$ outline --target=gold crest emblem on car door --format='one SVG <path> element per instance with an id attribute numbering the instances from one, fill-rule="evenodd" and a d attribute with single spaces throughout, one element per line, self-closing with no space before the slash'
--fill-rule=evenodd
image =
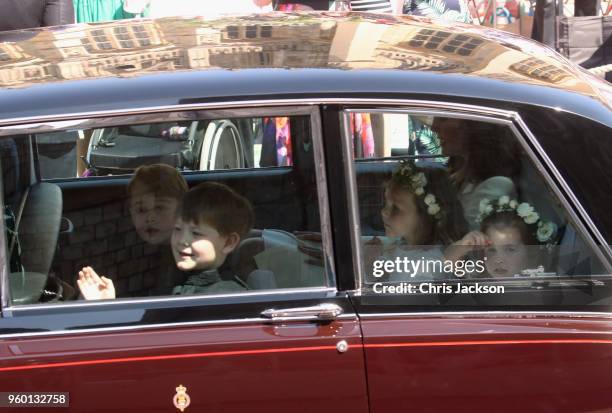
<path id="1" fill-rule="evenodd" d="M 180 384 L 176 389 L 176 393 L 173 398 L 173 402 L 176 408 L 183 412 L 190 404 L 190 397 L 187 393 L 187 388 Z"/>

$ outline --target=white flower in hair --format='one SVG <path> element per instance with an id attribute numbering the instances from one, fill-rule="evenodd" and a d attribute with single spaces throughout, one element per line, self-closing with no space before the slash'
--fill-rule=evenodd
<path id="1" fill-rule="evenodd" d="M 518 206 L 516 210 L 518 215 L 522 218 L 526 217 L 534 211 L 532 206 L 527 203 L 524 202 L 519 205 Z"/>
<path id="2" fill-rule="evenodd" d="M 484 211 L 488 208 L 486 207 L 491 205 L 489 199 L 485 198 L 481 200 L 479 204 L 479 212 L 482 214 L 486 212 Z"/>
<path id="3" fill-rule="evenodd" d="M 535 210 L 533 206 L 525 202 L 519 204 L 516 200 L 511 199 L 507 196 L 503 196 L 493 201 L 484 198 L 479 204 L 480 214 L 477 222 L 481 222 L 494 213 L 512 213 L 518 215 L 526 225 L 537 225 L 535 230 L 531 229 L 539 242 L 550 246 L 554 241 L 557 230 L 557 226 L 551 222 L 541 220 L 539 215 Z"/>
<path id="4" fill-rule="evenodd" d="M 537 240 L 540 242 L 547 242 L 551 240 L 557 231 L 557 227 L 555 223 L 551 222 L 540 222 L 536 234 Z"/>
<path id="5" fill-rule="evenodd" d="M 539 219 L 539 214 L 535 212 L 531 212 L 530 214 L 525 217 L 524 218 L 525 223 L 530 224 L 535 224 Z"/>
<path id="6" fill-rule="evenodd" d="M 436 220 L 440 220 L 444 217 L 440 206 L 437 202 L 436 196 L 430 193 L 425 195 L 425 188 L 428 182 L 426 175 L 422 172 L 418 172 L 413 162 L 405 160 L 401 160 L 399 164 L 398 169 L 393 173 L 393 177 L 398 180 L 403 185 L 409 188 L 413 193 L 419 197 L 424 195 L 423 202 L 427 209 L 427 213 L 433 216 Z"/>
<path id="7" fill-rule="evenodd" d="M 436 203 L 432 203 L 434 204 L 429 205 L 427 211 L 429 215 L 436 215 L 439 211 L 440 213 L 440 206 Z"/>
<path id="8" fill-rule="evenodd" d="M 416 187 L 420 187 L 422 188 L 426 186 L 427 184 L 427 179 L 424 173 L 420 172 L 419 172 L 410 178 L 413 183 Z"/>

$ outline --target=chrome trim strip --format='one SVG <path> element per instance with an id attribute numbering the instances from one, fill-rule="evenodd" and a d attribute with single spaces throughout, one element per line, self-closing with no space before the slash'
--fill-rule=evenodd
<path id="1" fill-rule="evenodd" d="M 327 273 L 327 286 L 336 286 L 336 270 L 334 258 L 333 244 L 331 224 L 331 215 L 330 211 L 327 180 L 321 116 L 318 106 L 313 106 L 310 112 L 311 126 L 315 172 L 321 230 L 322 244 L 324 256 L 324 269 Z"/>
<path id="2" fill-rule="evenodd" d="M 355 287 L 359 295 L 361 294 L 363 278 L 363 263 L 361 258 L 363 255 L 361 245 L 361 238 L 360 217 L 358 208 L 359 202 L 354 159 L 351 139 L 351 135 L 349 114 L 343 111 L 340 114 L 342 126 L 342 145 L 343 159 L 342 159 L 345 176 L 345 183 L 347 187 L 347 191 L 346 198 L 348 203 L 349 221 L 351 225 L 350 240 L 353 253 L 353 267 L 355 271 L 356 281 Z"/>
<path id="3" fill-rule="evenodd" d="M 430 107 L 434 109 L 439 109 L 441 104 L 450 109 L 484 113 L 499 114 L 508 113 L 502 110 L 479 106 L 437 101 L 408 99 L 336 98 L 303 98 L 301 99 L 286 99 L 231 101 L 214 102 L 210 103 L 182 104 L 124 109 L 41 116 L 35 116 L 18 118 L 0 119 L 0 136 L 24 133 L 32 133 L 43 130 L 47 131 L 84 128 L 89 125 L 81 122 L 70 123 L 71 120 L 82 120 L 82 118 L 93 118 L 88 120 L 94 122 L 94 118 L 140 114 L 149 115 L 152 122 L 159 119 L 154 117 L 153 113 L 176 111 L 186 111 L 214 109 L 282 106 L 336 104 L 351 104 L 405 106 L 413 105 L 422 108 Z M 25 123 L 31 126 L 19 125 L 12 130 L 5 125 L 22 124 Z M 52 125 L 44 125 L 43 122 L 57 122 L 60 121 L 64 124 Z M 49 127 L 49 129 L 35 129 Z"/>
<path id="4" fill-rule="evenodd" d="M 406 114 L 442 116 L 473 120 L 481 120 L 483 117 L 482 113 L 487 111 L 489 115 L 504 117 L 511 119 L 516 112 L 490 108 L 484 108 L 476 106 L 467 105 L 463 106 L 446 102 L 436 102 L 436 109 L 423 109 L 424 105 L 420 105 L 414 108 L 410 107 L 402 108 L 378 108 L 372 109 L 368 108 L 358 109 L 345 109 L 345 112 L 354 113 L 362 113 L 401 114 Z M 450 113 L 456 116 L 448 116 Z M 457 112 L 448 112 L 450 111 L 455 111 Z"/>
<path id="5" fill-rule="evenodd" d="M 43 332 L 26 333 L 0 334 L 0 340 L 7 339 L 38 337 L 65 336 L 98 333 L 146 330 L 168 328 L 182 328 L 193 327 L 220 326 L 242 324 L 256 324 L 275 325 L 279 328 L 278 324 L 273 323 L 272 320 L 259 317 L 254 318 L 233 319 L 171 323 L 166 323 L 132 326 L 93 328 L 78 330 L 62 330 Z M 346 321 L 357 320 L 357 315 L 353 313 L 341 315 L 331 321 Z M 298 322 L 309 321 L 317 321 L 316 318 L 308 317 L 302 318 L 295 318 L 286 321 L 294 321 Z"/>
<path id="6" fill-rule="evenodd" d="M 99 300 L 93 301 L 81 300 L 65 303 L 37 305 L 33 304 L 7 307 L 7 309 L 17 314 L 48 309 L 60 309 L 91 308 L 99 306 L 105 307 L 129 304 L 182 302 L 183 301 L 195 301 L 190 305 L 206 305 L 206 302 L 216 299 L 243 297 L 290 295 L 296 295 L 308 293 L 327 293 L 336 294 L 338 289 L 330 287 L 307 287 L 301 288 L 272 290 L 252 291 L 238 293 L 191 296 L 170 296 L 151 298 L 134 298 L 106 300 Z"/>
<path id="7" fill-rule="evenodd" d="M 5 220 L 4 218 L 0 220 L 0 296 L 0 317 L 11 317 L 12 313 L 9 307 L 12 300 L 11 297 L 9 279 L 9 258 L 7 255 L 8 248 L 6 247 L 8 242 L 6 236 Z M 0 200 L 3 206 L 5 205 L 4 200 L 4 191 L 0 189 Z M 4 188 L 4 177 L 0 174 L 0 188 Z"/>
<path id="8" fill-rule="evenodd" d="M 587 242 L 591 241 L 591 245 L 600 256 L 600 260 L 603 256 L 603 262 L 607 264 L 606 269 L 610 274 L 612 271 L 612 250 L 609 244 L 598 229 L 563 177 L 541 145 L 519 115 L 516 113 L 514 119 L 525 132 L 530 141 L 538 151 L 544 162 L 555 177 L 561 187 L 567 195 L 569 201 L 561 197 L 562 202 L 565 202 L 564 207 L 569 210 L 570 215 L 574 218 L 578 218 L 569 204 L 574 205 L 593 233 L 602 246 L 599 246 L 593 243 L 590 236 L 587 236 Z M 582 223 L 578 219 L 579 228 L 586 230 Z M 607 254 L 606 258 L 602 253 L 600 248 L 604 249 Z M 550 179 L 549 175 L 544 173 L 545 179 Z"/>
<path id="9" fill-rule="evenodd" d="M 143 124 L 176 121 L 186 121 L 231 118 L 258 117 L 269 116 L 271 110 L 278 116 L 310 115 L 315 105 L 304 103 L 292 106 L 264 105 L 260 104 L 255 107 L 216 108 L 210 110 L 200 107 L 203 105 L 176 105 L 174 110 L 161 110 L 157 108 L 146 108 L 125 112 L 118 112 L 114 115 L 104 112 L 85 114 L 86 119 L 79 119 L 72 115 L 69 120 L 52 121 L 45 121 L 40 123 L 30 124 L 26 123 L 17 125 L 0 127 L 0 136 L 7 135 L 50 132 L 61 130 L 78 130 L 103 127 L 109 127 L 128 124 Z M 0 121 L 1 125 L 5 121 Z"/>
<path id="10" fill-rule="evenodd" d="M 424 312 L 420 313 L 414 312 L 382 313 L 363 313 L 359 314 L 360 319 L 373 319 L 394 317 L 409 318 L 479 318 L 507 318 L 560 317 L 583 318 L 604 318 L 612 320 L 612 313 L 592 312 L 550 311 L 484 311 L 480 312 L 476 311 L 459 311 L 455 312 L 445 311 L 439 312 Z M 609 334 L 609 332 L 604 333 Z"/>

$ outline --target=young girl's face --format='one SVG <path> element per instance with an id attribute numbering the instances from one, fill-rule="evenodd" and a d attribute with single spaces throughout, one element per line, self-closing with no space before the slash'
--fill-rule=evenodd
<path id="1" fill-rule="evenodd" d="M 492 244 L 485 249 L 485 266 L 490 276 L 494 278 L 511 277 L 525 269 L 528 268 L 528 257 L 527 248 L 523 242 L 520 232 L 517 228 L 510 226 L 499 227 L 490 226 L 485 233 Z"/>
<path id="2" fill-rule="evenodd" d="M 150 244 L 156 245 L 169 243 L 172 230 L 178 205 L 178 200 L 170 197 L 159 196 L 150 192 L 135 192 L 130 198 L 129 203 L 130 213 L 134 227 L 142 240 Z"/>
<path id="3" fill-rule="evenodd" d="M 423 230 L 424 224 L 420 218 L 416 203 L 415 195 L 408 191 L 386 188 L 384 193 L 385 203 L 384 207 L 381 211 L 382 218 L 384 225 L 386 236 L 393 237 L 401 237 L 411 245 L 419 245 L 422 240 L 424 231 Z"/>

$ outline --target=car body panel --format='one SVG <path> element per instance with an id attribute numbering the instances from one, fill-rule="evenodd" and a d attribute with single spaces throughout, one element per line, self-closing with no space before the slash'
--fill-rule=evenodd
<path id="1" fill-rule="evenodd" d="M 393 316 L 384 314 L 374 317 L 363 314 L 362 320 L 372 412 L 398 412 L 414 409 L 421 411 L 440 411 L 448 409 L 459 412 L 492 410 L 500 412 L 526 411 L 535 412 L 593 412 L 606 411 L 612 404 L 612 398 L 607 390 L 609 383 L 608 373 L 612 367 L 612 321 L 606 317 L 574 318 L 570 315 L 500 313 L 488 315 L 484 314 L 430 315 L 409 314 Z"/>
<path id="2" fill-rule="evenodd" d="M 344 298 L 315 300 L 339 304 L 349 311 L 346 315 L 330 322 L 292 321 L 274 323 L 255 316 L 271 303 L 226 306 L 222 309 L 210 306 L 186 308 L 183 300 L 174 301 L 176 308 L 163 308 L 160 303 L 149 302 L 149 310 L 143 312 L 142 305 L 117 302 L 119 309 L 98 309 L 94 321 L 90 312 L 77 305 L 53 311 L 46 317 L 35 314 L 49 312 L 49 308 L 22 314 L 17 310 L 13 317 L 2 320 L 0 347 L 0 385 L 3 389 L 17 391 L 70 391 L 70 408 L 76 411 L 167 411 L 173 408 L 172 399 L 179 385 L 185 386 L 191 399 L 191 410 L 224 411 L 242 411 L 263 402 L 270 411 L 335 411 L 347 407 L 358 412 L 367 412 L 367 396 L 363 352 L 359 322 Z M 276 302 L 277 309 L 312 304 L 312 299 L 298 302 Z M 348 352 L 338 352 L 337 343 L 343 340 L 348 344 Z M 7 320 L 23 328 L 12 333 Z M 86 323 L 87 329 L 79 331 L 79 323 Z"/>

